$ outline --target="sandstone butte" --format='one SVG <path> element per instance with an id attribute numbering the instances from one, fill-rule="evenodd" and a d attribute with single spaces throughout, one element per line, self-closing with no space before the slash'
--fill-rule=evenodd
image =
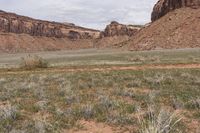
<path id="1" fill-rule="evenodd" d="M 128 49 L 131 50 L 145 50 L 164 49 L 168 49 L 189 48 L 193 48 L 200 47 L 200 0 L 159 0 L 154 7 L 153 10 L 151 18 L 152 18 L 152 22 L 149 25 L 142 29 L 125 44 L 128 45 Z"/>

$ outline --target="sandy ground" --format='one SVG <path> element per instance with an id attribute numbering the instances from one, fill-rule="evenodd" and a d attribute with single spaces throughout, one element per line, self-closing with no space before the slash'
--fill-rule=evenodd
<path id="1" fill-rule="evenodd" d="M 108 125 L 104 123 L 97 123 L 93 121 L 89 121 L 81 120 L 82 121 L 79 121 L 80 126 L 81 124 L 81 128 L 79 129 L 63 130 L 62 133 L 129 133 L 131 132 L 127 130 L 127 128 L 120 127 L 116 127 Z M 130 128 L 129 130 L 131 130 Z M 132 130 L 134 130 L 133 128 Z"/>

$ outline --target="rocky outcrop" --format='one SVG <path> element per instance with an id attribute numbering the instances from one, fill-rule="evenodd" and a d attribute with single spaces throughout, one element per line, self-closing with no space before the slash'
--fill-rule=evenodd
<path id="1" fill-rule="evenodd" d="M 140 28 L 139 26 L 127 25 L 119 24 L 118 22 L 114 21 L 112 22 L 110 23 L 112 24 L 107 25 L 106 29 L 101 33 L 101 38 L 106 37 L 121 36 L 126 36 L 124 35 L 128 36 L 132 36 L 136 34 L 136 33 Z"/>
<path id="2" fill-rule="evenodd" d="M 200 33 L 199 35 L 200 27 L 200 8 L 195 9 L 191 8 L 181 8 L 176 10 L 175 10 L 168 13 L 167 14 L 156 21 L 155 21 L 148 26 L 139 31 L 127 44 L 128 45 L 130 50 L 146 50 L 165 49 L 174 49 L 195 48 L 199 48 L 200 46 Z"/>
<path id="3" fill-rule="evenodd" d="M 155 5 L 152 13 L 151 20 L 154 21 L 165 15 L 169 12 L 176 9 L 184 7 L 187 7 L 196 8 L 200 6 L 200 0 L 159 0 L 156 5 Z"/>
<path id="4" fill-rule="evenodd" d="M 119 48 L 123 47 L 126 42 L 140 30 L 143 26 L 138 25 L 127 25 L 121 24 L 115 21 L 113 21 L 108 25 L 106 26 L 105 30 L 101 32 L 100 38 L 95 42 L 94 47 L 99 48 Z"/>
<path id="5" fill-rule="evenodd" d="M 38 20 L 27 17 L 17 15 L 12 13 L 8 13 L 3 11 L 0 11 L 0 32 L 8 33 L 27 34 L 31 35 L 32 36 L 42 36 L 47 37 L 64 38 L 66 37 L 73 40 L 80 39 L 91 39 L 98 38 L 100 34 L 100 31 L 91 29 L 83 28 L 84 27 L 75 26 L 74 24 L 68 23 L 61 23 L 53 22 Z"/>

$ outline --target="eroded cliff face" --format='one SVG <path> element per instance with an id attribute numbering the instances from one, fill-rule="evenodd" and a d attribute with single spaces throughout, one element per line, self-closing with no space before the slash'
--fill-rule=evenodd
<path id="1" fill-rule="evenodd" d="M 124 25 L 117 22 L 112 22 L 108 25 L 104 31 L 95 30 L 81 27 L 75 25 L 71 23 L 66 23 L 68 22 L 62 23 L 52 22 L 40 20 L 18 15 L 17 14 L 5 12 L 0 10 L 0 52 L 9 52 L 13 53 L 22 52 L 48 51 L 57 50 L 80 49 L 89 48 L 109 48 L 122 46 L 124 41 L 126 42 L 130 37 L 135 35 L 141 27 L 132 25 Z"/>
<path id="2" fill-rule="evenodd" d="M 129 25 L 124 25 L 119 23 L 115 21 L 114 21 L 112 22 L 110 23 L 112 24 L 107 25 L 105 29 L 101 34 L 101 38 L 106 37 L 121 36 L 126 36 L 124 35 L 128 36 L 132 36 L 136 34 L 136 33 L 140 28 L 140 27 Z"/>
<path id="3" fill-rule="evenodd" d="M 196 8 L 200 6 L 200 0 L 159 0 L 156 5 L 155 5 L 152 13 L 151 20 L 154 21 L 165 15 L 169 12 L 176 9 L 184 7 L 187 7 Z"/>
<path id="4" fill-rule="evenodd" d="M 8 13 L 3 11 L 0 11 L 0 32 L 22 34 L 22 33 L 31 35 L 32 36 L 54 37 L 59 38 L 65 38 L 65 37 L 73 40 L 80 39 L 91 39 L 98 38 L 100 34 L 100 31 L 76 26 L 73 24 L 64 23 L 60 23 L 45 21 L 38 20 L 27 17 L 17 15 L 12 13 Z"/>

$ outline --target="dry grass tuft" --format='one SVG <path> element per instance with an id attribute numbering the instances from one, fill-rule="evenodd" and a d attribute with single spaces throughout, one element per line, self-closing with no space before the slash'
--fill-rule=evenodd
<path id="1" fill-rule="evenodd" d="M 180 122 L 181 120 L 181 118 L 176 114 L 178 113 L 171 112 L 163 108 L 159 109 L 161 110 L 159 111 L 156 110 L 156 106 L 154 100 L 156 94 L 157 93 L 153 92 L 149 95 L 149 99 L 150 103 L 148 106 L 148 110 L 147 115 L 144 116 L 144 114 L 142 115 L 138 115 L 138 121 L 141 128 L 140 129 L 140 133 L 170 133 L 174 132 L 176 124 Z M 139 109 L 138 111 L 140 111 Z"/>
<path id="2" fill-rule="evenodd" d="M 150 111 L 148 115 L 147 119 L 144 120 L 144 118 L 138 117 L 138 120 L 141 127 L 140 133 L 172 133 L 174 129 L 175 125 L 181 121 L 181 118 L 178 118 L 176 113 L 172 113 L 165 110 L 166 109 L 161 109 L 161 110 L 158 114 L 157 116 L 154 112 L 151 111 L 153 110 L 148 110 Z"/>

